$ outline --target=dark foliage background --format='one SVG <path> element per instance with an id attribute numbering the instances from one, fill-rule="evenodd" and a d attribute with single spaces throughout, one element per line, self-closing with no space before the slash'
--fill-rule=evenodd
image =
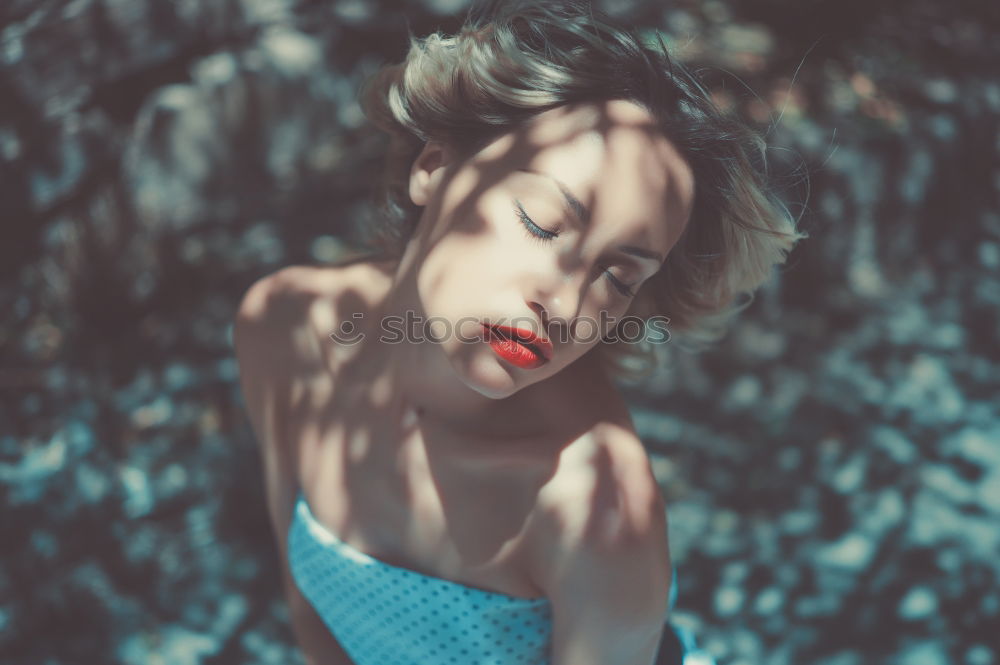
<path id="1" fill-rule="evenodd" d="M 7 663 L 301 663 L 292 643 L 263 502 L 256 449 L 241 404 L 230 340 L 234 309 L 251 281 L 287 264 L 334 262 L 370 217 L 367 202 L 385 142 L 365 125 L 354 95 L 363 76 L 403 55 L 407 26 L 416 34 L 456 28 L 467 0 L 215 0 L 6 0 L 0 7 L 0 491 L 3 502 L 0 578 L 0 660 Z M 1000 269 L 1000 40 L 997 2 L 915 0 L 680 0 L 671 3 L 607 0 L 596 5 L 665 38 L 677 57 L 702 69 L 720 104 L 743 113 L 769 134 L 772 167 L 784 195 L 810 235 L 716 351 L 694 356 L 670 352 L 659 378 L 629 392 L 670 506 L 672 548 L 679 573 L 678 622 L 692 629 L 721 665 L 1000 663 L 1000 417 L 998 413 Z"/>

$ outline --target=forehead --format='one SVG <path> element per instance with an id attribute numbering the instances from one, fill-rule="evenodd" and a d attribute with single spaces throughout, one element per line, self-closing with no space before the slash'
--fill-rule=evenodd
<path id="1" fill-rule="evenodd" d="M 527 168 L 547 174 L 561 181 L 592 211 L 594 221 L 609 220 L 617 224 L 644 223 L 666 228 L 666 249 L 672 246 L 689 217 L 694 189 L 693 174 L 674 145 L 657 127 L 654 119 L 640 106 L 623 99 L 558 107 L 535 116 L 513 132 L 504 135 L 483 150 L 481 156 L 506 171 Z"/>

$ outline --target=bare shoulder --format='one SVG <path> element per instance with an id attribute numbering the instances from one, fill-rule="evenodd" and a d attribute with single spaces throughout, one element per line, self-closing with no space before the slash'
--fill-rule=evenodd
<path id="1" fill-rule="evenodd" d="M 233 325 L 233 345 L 239 369 L 241 387 L 248 416 L 261 445 L 267 446 L 276 441 L 281 449 L 288 448 L 285 414 L 290 411 L 292 400 L 310 387 L 328 390 L 334 381 L 343 356 L 351 347 L 333 342 L 331 336 L 345 319 L 350 321 L 354 314 L 369 311 L 378 290 L 390 282 L 392 273 L 388 265 L 367 261 L 355 261 L 344 265 L 318 267 L 290 266 L 259 279 L 248 288 L 239 305 Z"/>
<path id="2" fill-rule="evenodd" d="M 334 286 L 341 272 L 339 268 L 326 269 L 292 266 L 263 277 L 250 286 L 240 302 L 233 325 L 233 344 L 239 370 L 239 380 L 246 412 L 263 455 L 265 485 L 272 517 L 280 532 L 282 516 L 289 511 L 290 492 L 295 480 L 294 433 L 289 430 L 289 415 L 292 411 L 292 402 L 309 373 L 319 374 L 325 348 L 315 332 L 315 304 L 325 293 L 336 292 Z"/>
<path id="3" fill-rule="evenodd" d="M 552 663 L 649 663 L 654 657 L 668 609 L 671 574 L 665 503 L 640 440 L 630 428 L 606 422 L 596 426 L 568 447 L 551 482 L 542 491 L 532 556 L 534 581 L 549 599 L 553 612 Z"/>
<path id="4" fill-rule="evenodd" d="M 328 301 L 332 308 L 341 305 L 342 297 L 353 295 L 366 301 L 366 292 L 374 279 L 391 279 L 384 264 L 360 261 L 342 265 L 317 267 L 309 266 L 289 266 L 259 279 L 251 285 L 243 297 L 237 311 L 236 324 L 238 329 L 264 332 L 270 329 L 286 329 L 289 324 L 309 319 L 317 300 Z"/>
<path id="5" fill-rule="evenodd" d="M 344 272 L 344 267 L 318 268 L 303 266 L 289 266 L 259 279 L 251 285 L 244 295 L 238 308 L 234 325 L 237 341 L 255 342 L 258 337 L 283 332 L 307 318 L 311 302 L 316 298 L 332 291 Z"/>
<path id="6" fill-rule="evenodd" d="M 612 421 L 602 421 L 573 441 L 562 453 L 556 472 L 543 489 L 539 507 L 544 519 L 552 520 L 559 528 L 547 531 L 556 539 L 550 544 L 554 552 L 586 543 L 597 545 L 614 543 L 619 540 L 658 536 L 665 514 L 665 502 L 652 470 L 647 452 L 633 429 Z"/>
<path id="7" fill-rule="evenodd" d="M 301 369 L 331 360 L 327 354 L 333 347 L 325 342 L 343 321 L 370 308 L 380 288 L 384 288 L 392 280 L 389 264 L 370 261 L 356 261 L 349 264 L 323 267 L 289 266 L 256 281 L 245 293 L 238 308 L 234 324 L 234 342 L 241 370 L 264 366 L 269 372 L 278 369 Z"/>
<path id="8" fill-rule="evenodd" d="M 569 369 L 563 384 L 555 386 L 555 393 L 569 396 L 558 400 L 563 410 L 553 409 L 568 425 L 565 440 L 570 441 L 561 452 L 556 472 L 546 486 L 542 509 L 556 515 L 569 524 L 603 519 L 602 514 L 623 511 L 630 523 L 639 524 L 643 517 L 642 513 L 663 508 L 663 497 L 652 470 L 648 454 L 637 433 L 625 402 L 617 388 L 597 364 L 592 363 Z"/>

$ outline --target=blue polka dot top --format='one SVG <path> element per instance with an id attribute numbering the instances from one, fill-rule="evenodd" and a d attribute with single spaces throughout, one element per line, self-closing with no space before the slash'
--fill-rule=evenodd
<path id="1" fill-rule="evenodd" d="M 486 591 L 387 564 L 344 543 L 316 520 L 300 491 L 288 535 L 288 558 L 293 580 L 356 665 L 547 665 L 551 630 L 551 608 L 546 597 L 529 599 Z"/>
<path id="2" fill-rule="evenodd" d="M 549 665 L 551 626 L 551 607 L 546 597 L 528 599 L 479 589 L 390 565 L 345 544 L 315 519 L 303 495 L 299 491 L 288 535 L 288 562 L 295 583 L 354 662 L 359 665 Z M 656 665 L 716 665 L 711 654 L 698 648 L 691 630 L 669 623 L 669 610 L 666 620 L 678 648 L 675 658 L 661 650 Z M 668 606 L 674 608 L 677 591 L 675 568 Z"/>

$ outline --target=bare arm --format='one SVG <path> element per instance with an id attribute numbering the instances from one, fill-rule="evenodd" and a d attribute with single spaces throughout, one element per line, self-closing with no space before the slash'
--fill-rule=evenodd
<path id="1" fill-rule="evenodd" d="M 306 360 L 292 342 L 295 332 L 302 324 L 304 314 L 301 310 L 305 301 L 296 288 L 294 269 L 286 269 L 257 281 L 246 293 L 240 305 L 234 325 L 234 345 L 240 372 L 240 382 L 248 415 L 258 441 L 261 456 L 268 509 L 281 561 L 281 574 L 294 633 L 308 665 L 355 665 L 294 583 L 288 567 L 286 539 L 294 505 L 297 481 L 295 452 L 288 439 L 284 420 L 289 402 L 294 368 Z"/>

